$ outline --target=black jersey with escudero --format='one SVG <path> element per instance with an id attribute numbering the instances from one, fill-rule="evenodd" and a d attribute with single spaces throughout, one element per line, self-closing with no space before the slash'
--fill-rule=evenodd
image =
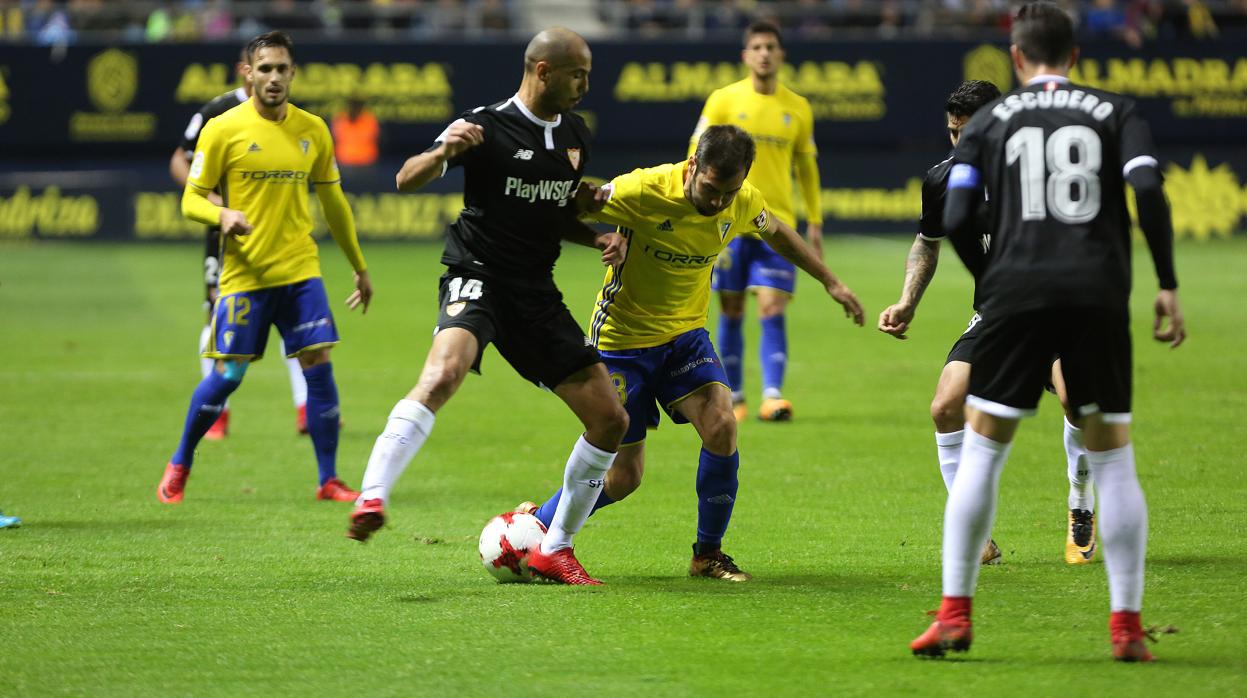
<path id="1" fill-rule="evenodd" d="M 1136 167 L 1158 167 L 1150 131 L 1130 99 L 1108 92 L 1071 84 L 1063 78 L 1046 75 L 982 108 L 968 123 L 954 152 L 955 164 L 966 163 L 977 169 L 991 198 L 992 258 L 978 284 L 985 316 L 992 317 L 1037 308 L 1065 306 L 1126 307 L 1131 285 L 1131 224 L 1126 204 L 1124 175 Z"/>
<path id="2" fill-rule="evenodd" d="M 483 126 L 483 143 L 465 151 L 449 161 L 447 167 L 464 167 L 464 207 L 456 221 L 449 226 L 442 263 L 507 283 L 536 288 L 553 288 L 552 272 L 565 233 L 577 224 L 573 197 L 589 157 L 589 131 L 582 118 L 572 113 L 563 113 L 550 122 L 539 119 L 516 96 L 503 102 L 465 112 L 460 119 Z"/>
<path id="3" fill-rule="evenodd" d="M 944 230 L 943 221 L 949 173 L 953 164 L 952 156 L 927 170 L 922 183 L 922 204 L 919 222 L 919 233 L 925 240 L 940 240 L 947 237 L 961 260 L 976 281 L 974 308 L 979 308 L 980 300 L 977 283 L 986 268 L 990 251 L 990 223 L 989 198 L 977 209 L 972 230 L 964 234 L 949 234 Z"/>

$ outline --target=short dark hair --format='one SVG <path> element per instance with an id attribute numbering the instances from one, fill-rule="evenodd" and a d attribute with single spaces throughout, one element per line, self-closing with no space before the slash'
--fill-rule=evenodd
<path id="1" fill-rule="evenodd" d="M 949 95 L 945 104 L 945 112 L 957 118 L 968 118 L 985 105 L 1000 97 L 1000 90 L 991 82 L 980 80 L 967 80 L 960 84 L 956 90 Z"/>
<path id="2" fill-rule="evenodd" d="M 1026 59 L 1032 62 L 1052 66 L 1060 65 L 1068 60 L 1076 45 L 1072 18 L 1053 2 L 1028 2 L 1020 7 L 1013 19 L 1011 34 L 1012 43 L 1017 46 Z"/>
<path id="3" fill-rule="evenodd" d="M 715 125 L 707 128 L 698 141 L 695 153 L 697 166 L 713 169 L 719 176 L 730 177 L 750 168 L 755 157 L 756 149 L 752 137 L 742 129 L 733 125 Z"/>
<path id="4" fill-rule="evenodd" d="M 253 38 L 247 45 L 245 51 L 246 62 L 249 64 L 253 62 L 256 54 L 260 49 L 270 47 L 278 47 L 285 48 L 290 54 L 293 60 L 293 43 L 289 36 L 283 32 L 279 31 L 271 31 Z"/>
<path id="5" fill-rule="evenodd" d="M 770 34 L 774 36 L 777 44 L 783 49 L 783 42 L 781 33 L 777 25 L 769 21 L 763 20 L 759 20 L 751 23 L 746 29 L 743 36 L 743 46 L 747 47 L 749 42 L 754 35 L 761 34 Z"/>

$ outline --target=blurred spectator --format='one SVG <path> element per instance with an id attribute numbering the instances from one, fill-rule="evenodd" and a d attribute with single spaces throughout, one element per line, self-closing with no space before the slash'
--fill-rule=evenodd
<path id="1" fill-rule="evenodd" d="M 29 14 L 29 31 L 38 43 L 46 45 L 63 45 L 75 41 L 76 35 L 70 24 L 69 17 L 62 3 L 51 0 L 37 0 Z"/>
<path id="2" fill-rule="evenodd" d="M 335 143 L 335 155 L 339 165 L 343 167 L 367 167 L 376 163 L 379 153 L 380 126 L 375 116 L 366 106 L 364 98 L 359 95 L 353 95 L 348 101 L 346 110 L 335 115 L 332 120 L 331 130 Z"/>
<path id="3" fill-rule="evenodd" d="M 1094 0 L 1093 5 L 1086 13 L 1083 25 L 1084 32 L 1093 37 L 1114 37 L 1122 40 L 1132 47 L 1136 48 L 1142 44 L 1142 37 L 1137 27 L 1128 22 L 1125 9 L 1118 0 Z"/>
<path id="4" fill-rule="evenodd" d="M 22 38 L 26 30 L 24 16 L 18 0 L 0 0 L 0 41 L 14 41 Z"/>
<path id="5" fill-rule="evenodd" d="M 205 9 L 202 20 L 202 38 L 209 41 L 219 41 L 231 39 L 233 31 L 233 18 L 226 0 L 212 0 Z"/>

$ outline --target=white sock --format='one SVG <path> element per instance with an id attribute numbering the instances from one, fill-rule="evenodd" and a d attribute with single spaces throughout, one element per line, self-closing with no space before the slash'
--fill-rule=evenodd
<path id="1" fill-rule="evenodd" d="M 201 332 L 199 343 L 199 347 L 201 370 L 201 376 L 206 379 L 215 369 L 215 360 L 210 358 L 203 357 L 202 354 L 207 350 L 212 330 L 211 325 L 205 325 Z M 228 398 L 222 405 L 223 410 L 227 410 L 229 406 Z"/>
<path id="2" fill-rule="evenodd" d="M 945 433 L 936 432 L 935 436 L 940 472 L 947 490 L 951 491 L 960 460 L 965 431 L 959 429 L 958 431 Z"/>
<path id="3" fill-rule="evenodd" d="M 763 399 L 768 400 L 775 400 L 782 399 L 782 391 L 778 388 L 770 387 L 763 390 Z"/>
<path id="4" fill-rule="evenodd" d="M 1009 454 L 1010 444 L 999 443 L 978 434 L 967 426 L 964 430 L 963 447 L 959 466 L 947 499 L 943 535 L 943 596 L 973 597 L 979 571 L 981 554 L 990 534 L 995 513 L 1000 474 Z"/>
<path id="5" fill-rule="evenodd" d="M 1087 451 L 1083 442 L 1082 430 L 1074 426 L 1065 418 L 1064 442 L 1067 459 L 1070 488 L 1068 499 L 1069 508 L 1094 511 L 1095 503 L 1095 495 L 1092 486 L 1092 478 L 1087 458 Z"/>
<path id="6" fill-rule="evenodd" d="M 615 453 L 602 450 L 592 445 L 581 435 L 574 447 L 566 465 L 562 492 L 549 528 L 541 546 L 542 552 L 547 554 L 572 546 L 572 538 L 580 529 L 589 515 L 604 485 L 605 475 L 616 457 Z"/>
<path id="7" fill-rule="evenodd" d="M 1133 446 L 1129 444 L 1121 448 L 1102 452 L 1088 452 L 1087 457 L 1100 494 L 1100 508 L 1097 525 L 1109 580 L 1111 610 L 1140 612 L 1144 586 L 1143 576 L 1147 533 L 1147 506 L 1136 474 Z"/>
<path id="8" fill-rule="evenodd" d="M 385 429 L 376 441 L 368 462 L 361 489 L 361 495 L 356 503 L 362 503 L 366 500 L 379 498 L 387 502 L 391 490 L 409 463 L 426 441 L 434 425 L 436 415 L 424 405 L 416 401 L 404 399 L 398 402 L 391 412 Z"/>
<path id="9" fill-rule="evenodd" d="M 731 396 L 733 403 L 741 403 L 746 401 L 746 395 L 744 391 L 732 391 Z"/>
<path id="10" fill-rule="evenodd" d="M 203 357 L 202 354 L 207 350 L 209 341 L 211 334 L 211 325 L 205 325 L 202 330 L 199 340 L 199 349 L 201 369 L 201 377 L 206 378 L 214 370 L 215 360 Z"/>
<path id="11" fill-rule="evenodd" d="M 306 380 L 303 374 L 303 370 L 297 358 L 287 358 L 286 365 L 289 373 L 292 392 L 293 405 L 297 408 L 306 404 L 307 400 L 307 387 Z M 283 357 L 287 354 L 286 346 L 283 339 L 282 344 Z"/>

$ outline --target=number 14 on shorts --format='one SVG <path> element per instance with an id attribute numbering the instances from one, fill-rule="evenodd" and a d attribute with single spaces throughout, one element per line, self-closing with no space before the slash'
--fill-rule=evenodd
<path id="1" fill-rule="evenodd" d="M 480 280 L 472 279 L 465 279 L 461 277 L 456 277 L 448 283 L 448 303 L 458 302 L 462 300 L 477 300 L 481 298 L 483 291 L 483 285 Z"/>

